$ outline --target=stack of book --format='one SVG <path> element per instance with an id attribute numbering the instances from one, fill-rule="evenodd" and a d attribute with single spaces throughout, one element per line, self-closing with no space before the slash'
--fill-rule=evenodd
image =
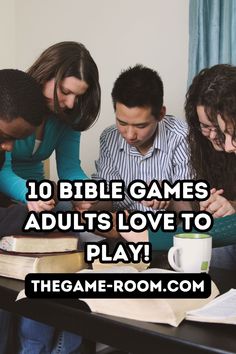
<path id="1" fill-rule="evenodd" d="M 18 279 L 24 279 L 28 273 L 74 273 L 86 267 L 83 251 L 78 250 L 78 238 L 72 235 L 68 235 L 58 232 L 54 232 L 47 235 L 24 235 L 5 236 L 0 239 L 0 276 L 3 276 Z"/>

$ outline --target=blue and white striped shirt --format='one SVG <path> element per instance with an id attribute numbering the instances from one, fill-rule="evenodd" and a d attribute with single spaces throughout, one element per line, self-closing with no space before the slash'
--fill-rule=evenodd
<path id="1" fill-rule="evenodd" d="M 95 162 L 97 173 L 92 176 L 95 179 L 103 179 L 108 181 L 113 180 L 124 180 L 126 187 L 133 181 L 138 179 L 149 183 L 154 179 L 159 181 L 166 180 L 172 183 L 178 180 L 190 179 L 189 164 L 189 159 L 188 144 L 186 139 L 187 133 L 187 124 L 183 121 L 172 116 L 166 116 L 158 125 L 157 133 L 152 146 L 149 150 L 146 155 L 142 155 L 136 148 L 128 144 L 114 125 L 105 129 L 101 135 L 100 140 L 100 154 L 99 159 Z M 127 194 L 123 202 L 113 202 L 114 209 L 119 210 L 139 210 L 144 211 L 153 209 L 143 206 L 140 202 L 131 200 Z"/>

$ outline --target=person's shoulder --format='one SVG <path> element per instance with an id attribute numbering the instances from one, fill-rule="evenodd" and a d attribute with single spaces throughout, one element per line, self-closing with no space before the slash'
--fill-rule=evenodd
<path id="1" fill-rule="evenodd" d="M 183 120 L 174 116 L 170 115 L 166 115 L 163 119 L 162 121 L 165 128 L 167 130 L 173 134 L 185 137 L 187 135 L 188 131 L 188 127 L 187 123 Z"/>
<path id="2" fill-rule="evenodd" d="M 114 139 L 119 137 L 119 133 L 116 126 L 114 125 L 112 125 L 104 129 L 101 135 L 101 140 L 107 140 Z"/>

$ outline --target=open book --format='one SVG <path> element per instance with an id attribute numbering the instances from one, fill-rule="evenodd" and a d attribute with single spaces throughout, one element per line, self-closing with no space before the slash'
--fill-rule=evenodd
<path id="1" fill-rule="evenodd" d="M 92 312 L 115 316 L 148 322 L 161 323 L 165 323 L 177 327 L 185 318 L 187 312 L 191 310 L 197 309 L 207 304 L 215 298 L 219 293 L 219 292 L 216 286 L 212 281 L 212 292 L 210 297 L 206 299 L 131 299 L 82 299 L 90 308 Z M 139 271 L 133 267 L 127 266 L 112 266 L 114 267 L 107 268 L 103 270 L 99 267 L 95 267 L 100 270 L 83 270 L 80 272 L 104 272 L 108 273 L 112 272 L 117 273 L 133 273 Z M 165 273 L 167 272 L 174 273 L 176 272 L 156 268 L 152 268 L 142 271 L 145 272 Z"/>
<path id="2" fill-rule="evenodd" d="M 226 293 L 218 297 L 212 301 L 208 304 L 199 309 L 188 311 L 186 315 L 186 319 L 196 321 L 204 322 L 223 323 L 232 324 L 236 324 L 236 289 L 231 289 Z"/>

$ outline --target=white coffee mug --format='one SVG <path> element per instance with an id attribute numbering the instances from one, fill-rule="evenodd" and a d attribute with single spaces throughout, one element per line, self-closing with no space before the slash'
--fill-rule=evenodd
<path id="1" fill-rule="evenodd" d="M 208 272 L 211 258 L 212 248 L 212 238 L 209 234 L 188 233 L 183 234 L 178 234 L 174 236 L 174 246 L 169 249 L 168 256 L 168 260 L 171 267 L 175 270 L 181 272 L 199 273 L 200 272 Z"/>

